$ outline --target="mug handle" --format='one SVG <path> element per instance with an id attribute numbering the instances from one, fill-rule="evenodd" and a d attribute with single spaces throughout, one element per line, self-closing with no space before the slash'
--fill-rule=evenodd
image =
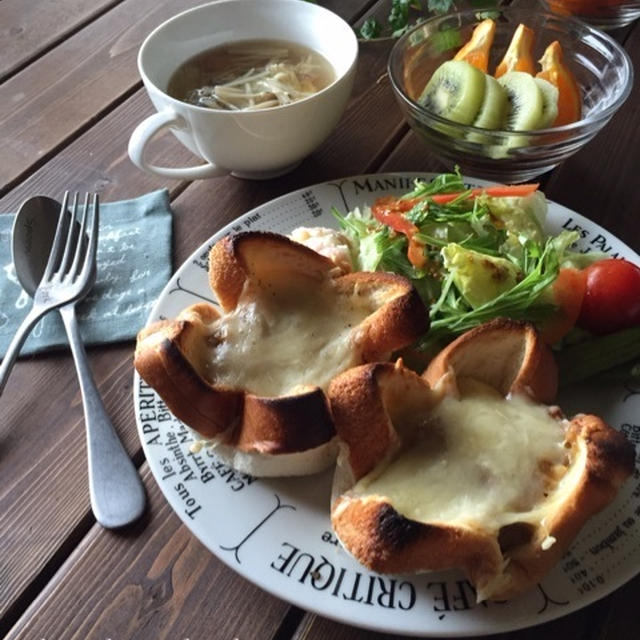
<path id="1" fill-rule="evenodd" d="M 142 170 L 168 178 L 193 180 L 221 176 L 229 174 L 230 170 L 208 163 L 194 167 L 175 168 L 156 166 L 145 161 L 145 150 L 148 143 L 161 129 L 174 125 L 184 127 L 185 123 L 184 119 L 176 113 L 170 109 L 153 114 L 141 122 L 135 129 L 130 138 L 128 146 L 128 154 L 133 163 Z"/>

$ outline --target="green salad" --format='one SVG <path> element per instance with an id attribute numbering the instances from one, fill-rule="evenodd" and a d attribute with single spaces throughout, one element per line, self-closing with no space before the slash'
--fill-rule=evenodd
<path id="1" fill-rule="evenodd" d="M 489 187 L 472 190 L 465 185 L 460 171 L 436 176 L 432 181 L 416 180 L 412 191 L 399 197 L 382 197 L 373 204 L 347 212 L 332 210 L 351 246 L 353 269 L 367 271 L 386 271 L 400 274 L 411 280 L 430 311 L 431 329 L 415 346 L 427 355 L 435 352 L 458 335 L 490 319 L 501 317 L 530 321 L 536 325 L 547 342 L 559 349 L 576 342 L 595 352 L 589 375 L 639 355 L 629 355 L 628 343 L 640 345 L 640 320 L 634 319 L 614 332 L 621 347 L 618 357 L 611 355 L 618 350 L 608 345 L 608 354 L 600 353 L 594 334 L 578 327 L 590 269 L 598 262 L 611 262 L 604 253 L 581 253 L 574 246 L 580 235 L 574 231 L 564 231 L 552 237 L 544 232 L 547 205 L 545 197 L 536 184 Z M 626 263 L 630 268 L 640 271 L 634 264 Z"/>

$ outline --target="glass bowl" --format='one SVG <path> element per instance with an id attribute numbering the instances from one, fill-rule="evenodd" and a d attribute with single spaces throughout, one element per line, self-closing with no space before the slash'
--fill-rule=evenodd
<path id="1" fill-rule="evenodd" d="M 392 86 L 407 122 L 434 154 L 450 166 L 457 164 L 466 174 L 500 182 L 524 182 L 550 170 L 580 149 L 603 128 L 628 97 L 633 83 L 633 67 L 625 51 L 608 35 L 578 20 L 537 9 L 511 7 L 496 12 L 496 32 L 489 62 L 489 73 L 493 71 L 503 56 L 518 24 L 523 23 L 535 31 L 534 59 L 539 60 L 545 48 L 554 40 L 558 40 L 563 48 L 565 62 L 576 78 L 582 95 L 582 119 L 568 125 L 532 131 L 487 130 L 453 122 L 431 113 L 416 101 L 433 72 L 444 62 L 452 58 L 463 43 L 467 42 L 479 19 L 477 10 L 452 13 L 427 20 L 414 27 L 397 41 L 390 54 L 388 69 Z"/>
<path id="2" fill-rule="evenodd" d="M 552 11 L 576 17 L 600 29 L 616 29 L 627 26 L 640 17 L 640 2 L 636 1 L 612 0 L 598 2 L 585 0 L 546 0 L 546 3 Z"/>

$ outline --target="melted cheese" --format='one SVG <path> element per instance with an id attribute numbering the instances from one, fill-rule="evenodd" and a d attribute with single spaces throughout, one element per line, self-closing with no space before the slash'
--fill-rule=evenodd
<path id="1" fill-rule="evenodd" d="M 494 531 L 512 522 L 528 522 L 539 524 L 545 512 L 539 508 L 557 484 L 557 476 L 563 473 L 566 454 L 562 424 L 550 416 L 546 407 L 534 404 L 523 396 L 514 396 L 507 399 L 485 386 L 475 383 L 459 398 L 446 396 L 436 407 L 422 415 L 414 416 L 409 424 L 394 425 L 404 441 L 400 449 L 388 460 L 358 482 L 353 491 L 358 495 L 385 496 L 400 514 L 417 521 L 467 525 Z"/>
<path id="2" fill-rule="evenodd" d="M 209 381 L 216 384 L 245 389 L 252 393 L 269 397 L 283 395 L 309 385 L 325 389 L 336 374 L 358 363 L 357 338 L 357 327 L 376 307 L 376 299 L 359 295 L 357 291 L 350 296 L 336 295 L 330 282 L 305 292 L 298 291 L 294 294 L 271 291 L 254 292 L 244 298 L 234 311 L 223 316 L 211 326 L 210 342 L 212 346 L 204 372 Z"/>

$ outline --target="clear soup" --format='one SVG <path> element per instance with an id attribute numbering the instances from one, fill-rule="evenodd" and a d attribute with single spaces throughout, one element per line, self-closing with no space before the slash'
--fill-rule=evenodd
<path id="1" fill-rule="evenodd" d="M 335 78 L 335 71 L 327 59 L 317 52 L 303 45 L 287 41 L 266 39 L 240 41 L 215 47 L 194 56 L 181 65 L 170 78 L 167 93 L 176 99 L 202 107 L 225 110 L 252 110 L 270 108 L 285 105 L 308 97 L 327 87 Z"/>

